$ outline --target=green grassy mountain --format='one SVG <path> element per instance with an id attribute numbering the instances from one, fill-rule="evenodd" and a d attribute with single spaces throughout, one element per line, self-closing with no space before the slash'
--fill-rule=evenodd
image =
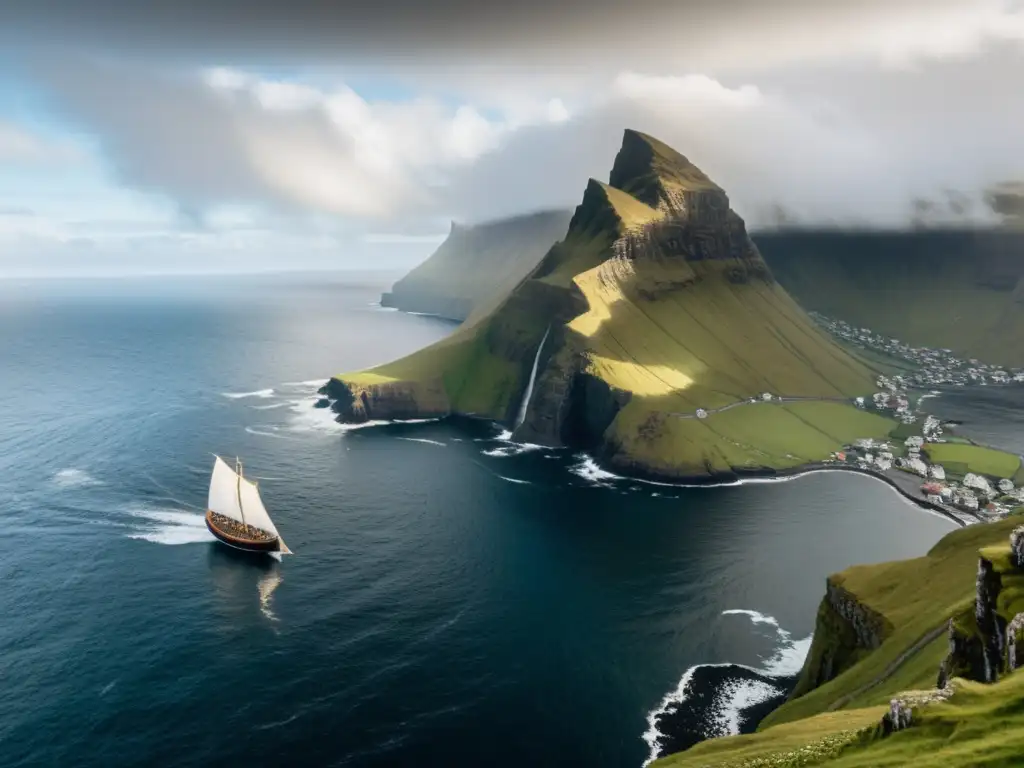
<path id="1" fill-rule="evenodd" d="M 818 617 L 813 643 L 798 684 L 789 701 L 766 718 L 755 734 L 712 740 L 658 761 L 655 766 L 752 768 L 813 765 L 840 766 L 1014 766 L 1024 764 L 1024 673 L 1012 670 L 1024 664 L 1024 569 L 1012 561 L 1010 537 L 1024 520 L 1018 515 L 996 523 L 972 526 L 947 535 L 922 558 L 857 567 L 829 577 Z M 881 722 L 895 698 L 912 708 L 910 727 L 890 734 Z"/>
<path id="2" fill-rule="evenodd" d="M 470 317 L 475 310 L 485 312 L 506 295 L 537 265 L 553 243 L 564 235 L 572 211 L 551 210 L 470 226 L 464 226 L 453 223 L 448 237 L 431 256 L 394 284 L 392 290 L 382 296 L 382 305 L 413 312 L 423 312 L 462 321 Z"/>
<path id="3" fill-rule="evenodd" d="M 695 477 L 792 468 L 822 458 L 854 437 L 883 436 L 893 427 L 887 420 L 851 407 L 850 398 L 873 391 L 871 371 L 820 331 L 775 279 L 722 190 L 686 158 L 650 136 L 627 130 L 607 183 L 591 179 L 562 239 L 551 247 L 539 264 L 488 312 L 476 314 L 445 340 L 400 360 L 373 369 L 334 377 L 325 389 L 343 420 L 407 418 L 459 413 L 486 417 L 513 427 L 518 438 L 555 445 L 581 446 L 599 453 L 612 466 L 660 475 Z M 765 392 L 794 399 L 788 402 L 748 402 Z M 519 416 L 527 389 L 530 393 L 524 419 Z M 698 408 L 707 410 L 707 418 L 695 418 Z"/>
<path id="4" fill-rule="evenodd" d="M 962 357 L 1009 366 L 1024 366 L 1024 229 L 1009 227 L 985 230 L 929 230 L 902 232 L 787 231 L 755 234 L 755 241 L 781 284 L 805 308 L 921 346 L 951 349 Z"/>

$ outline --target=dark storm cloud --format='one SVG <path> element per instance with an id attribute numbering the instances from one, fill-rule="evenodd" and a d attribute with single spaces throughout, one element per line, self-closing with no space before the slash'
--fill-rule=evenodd
<path id="1" fill-rule="evenodd" d="M 999 0 L 614 0 L 482 2 L 478 0 L 390 0 L 355 2 L 244 0 L 52 0 L 5 0 L 0 6 L 0 43 L 11 45 L 73 45 L 154 56 L 183 56 L 222 61 L 335 61 L 416 62 L 458 63 L 469 53 L 479 63 L 530 65 L 566 63 L 578 56 L 657 61 L 744 60 L 758 50 L 771 49 L 784 59 L 807 49 L 826 54 L 831 47 L 887 25 L 891 31 L 961 9 L 1001 7 Z"/>

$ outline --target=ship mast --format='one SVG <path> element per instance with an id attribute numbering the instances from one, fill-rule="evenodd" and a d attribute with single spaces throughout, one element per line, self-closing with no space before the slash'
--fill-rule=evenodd
<path id="1" fill-rule="evenodd" d="M 246 525 L 244 511 L 241 499 L 241 492 L 242 464 L 240 460 L 237 456 L 236 459 L 236 475 L 237 481 L 236 486 L 236 490 L 238 501 L 239 510 L 241 514 L 243 525 Z"/>

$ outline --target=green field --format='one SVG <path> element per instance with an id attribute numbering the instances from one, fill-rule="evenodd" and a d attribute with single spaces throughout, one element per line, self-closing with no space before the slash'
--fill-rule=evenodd
<path id="1" fill-rule="evenodd" d="M 654 764 L 658 768 L 788 768 L 816 765 L 831 768 L 981 768 L 1011 768 L 1022 765 L 1024 748 L 1024 673 L 1017 672 L 990 686 L 961 680 L 949 701 L 927 704 L 915 710 L 913 726 L 885 738 L 877 725 L 888 707 L 881 706 L 824 714 L 752 734 L 704 742 L 687 751 L 661 759 Z"/>
<path id="2" fill-rule="evenodd" d="M 1021 466 L 1020 456 L 977 445 L 958 443 L 928 443 L 923 450 L 931 462 L 945 465 L 963 465 L 971 472 L 997 478 L 1013 478 Z"/>

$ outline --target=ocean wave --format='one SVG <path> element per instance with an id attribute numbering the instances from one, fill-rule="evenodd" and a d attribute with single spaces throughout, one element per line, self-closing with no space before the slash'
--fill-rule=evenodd
<path id="1" fill-rule="evenodd" d="M 513 478 L 496 474 L 495 476 L 501 479 L 511 483 L 518 484 L 532 484 L 530 481 Z"/>
<path id="2" fill-rule="evenodd" d="M 592 457 L 585 454 L 580 454 L 576 456 L 578 463 L 570 468 L 570 472 L 596 485 L 607 485 L 608 481 L 617 480 L 624 480 L 628 479 L 610 472 L 599 467 Z"/>
<path id="3" fill-rule="evenodd" d="M 279 386 L 297 388 L 318 388 L 322 386 L 327 382 L 327 377 L 324 378 L 311 380 L 299 381 L 284 382 Z"/>
<path id="4" fill-rule="evenodd" d="M 734 679 L 726 682 L 718 690 L 708 713 L 707 737 L 738 735 L 742 724 L 744 711 L 752 707 L 784 694 L 783 690 L 762 680 Z"/>
<path id="5" fill-rule="evenodd" d="M 278 402 L 265 405 L 255 405 L 249 406 L 254 410 L 272 410 L 290 406 L 288 402 Z"/>
<path id="6" fill-rule="evenodd" d="M 405 441 L 422 443 L 434 445 L 443 447 L 447 447 L 445 443 L 439 441 L 423 438 L 399 437 L 396 439 Z"/>
<path id="7" fill-rule="evenodd" d="M 84 470 L 76 468 L 67 468 L 59 471 L 53 475 L 52 480 L 58 487 L 65 488 L 80 488 L 84 487 L 102 485 L 103 483 Z"/>
<path id="8" fill-rule="evenodd" d="M 279 433 L 279 428 L 272 425 L 260 427 L 245 426 L 245 431 L 250 434 L 257 436 L 269 437 L 277 439 L 292 440 L 297 439 L 287 435 Z"/>
<path id="9" fill-rule="evenodd" d="M 722 616 L 739 615 L 745 616 L 754 624 L 767 624 L 775 630 L 777 644 L 772 656 L 762 660 L 762 666 L 757 668 L 742 664 L 728 663 L 694 665 L 685 671 L 676 687 L 664 696 L 659 705 L 649 712 L 646 719 L 648 726 L 642 737 L 649 749 L 649 754 L 643 765 L 647 766 L 659 757 L 663 740 L 667 736 L 659 730 L 660 718 L 674 713 L 692 697 L 694 679 L 702 669 L 736 668 L 752 676 L 729 678 L 717 688 L 705 712 L 703 737 L 708 738 L 738 734 L 743 723 L 743 715 L 746 710 L 785 693 L 772 680 L 789 678 L 798 674 L 809 651 L 813 635 L 797 640 L 772 617 L 750 609 L 731 609 L 722 612 Z"/>
<path id="10" fill-rule="evenodd" d="M 274 396 L 274 388 L 268 388 L 249 392 L 233 393 L 235 392 L 227 392 L 221 393 L 222 396 L 231 399 L 256 398 L 266 399 Z"/>
<path id="11" fill-rule="evenodd" d="M 171 545 L 210 542 L 216 540 L 206 527 L 204 515 L 198 513 L 175 508 L 152 508 L 139 506 L 128 508 L 127 513 L 138 521 L 127 536 L 133 539 L 143 540 L 158 544 Z"/>
<path id="12" fill-rule="evenodd" d="M 493 457 L 509 457 L 545 448 L 545 446 L 530 444 L 515 444 L 482 451 L 482 455 Z"/>
<path id="13" fill-rule="evenodd" d="M 440 418 L 415 419 L 403 420 L 373 420 L 356 424 L 349 424 L 336 421 L 336 414 L 329 408 L 319 408 L 313 407 L 319 398 L 311 397 L 289 402 L 293 416 L 289 427 L 290 431 L 303 432 L 324 432 L 343 433 L 363 429 L 383 426 L 430 423 L 440 421 Z"/>

